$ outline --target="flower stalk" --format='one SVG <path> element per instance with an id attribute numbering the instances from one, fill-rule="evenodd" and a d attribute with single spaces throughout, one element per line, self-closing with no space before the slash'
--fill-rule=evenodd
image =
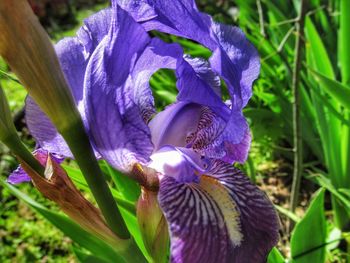
<path id="1" fill-rule="evenodd" d="M 0 140 L 17 156 L 23 160 L 35 170 L 40 176 L 44 176 L 44 168 L 35 158 L 31 153 L 24 145 L 21 141 L 17 133 L 14 125 L 12 119 L 9 106 L 4 93 L 0 85 Z"/>
<path id="2" fill-rule="evenodd" d="M 82 171 L 100 209 L 108 225 L 117 236 L 123 239 L 128 239 L 130 236 L 122 217 L 108 186 L 99 167 L 83 125 L 80 115 L 75 105 L 73 97 L 69 89 L 61 68 L 57 57 L 49 38 L 33 13 L 26 0 L 1 0 L 0 5 L 0 54 L 5 60 L 16 74 L 21 82 L 28 91 L 30 95 L 51 120 L 66 141 Z M 15 146 L 15 141 L 9 140 L 11 147 Z"/>

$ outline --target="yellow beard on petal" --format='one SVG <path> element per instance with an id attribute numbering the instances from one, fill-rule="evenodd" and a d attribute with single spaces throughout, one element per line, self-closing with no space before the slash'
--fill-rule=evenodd
<path id="1" fill-rule="evenodd" d="M 241 230 L 240 218 L 240 214 L 237 209 L 235 201 L 231 197 L 226 189 L 219 183 L 217 179 L 209 176 L 202 175 L 199 184 L 202 190 L 206 191 L 215 201 L 219 207 L 223 216 L 230 239 L 234 246 L 239 246 L 243 240 L 243 236 Z"/>

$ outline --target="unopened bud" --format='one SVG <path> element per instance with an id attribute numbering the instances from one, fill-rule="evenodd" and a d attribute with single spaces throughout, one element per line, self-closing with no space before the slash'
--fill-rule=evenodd
<path id="1" fill-rule="evenodd" d="M 142 188 L 142 193 L 138 201 L 137 208 L 137 216 L 143 239 L 145 246 L 149 253 L 152 257 L 155 262 L 166 262 L 169 249 L 169 239 L 168 226 L 165 218 L 159 206 L 157 196 L 157 192 L 147 190 L 144 188 Z"/>
<path id="2" fill-rule="evenodd" d="M 47 198 L 53 201 L 71 218 L 86 230 L 102 239 L 112 246 L 116 246 L 118 249 L 122 249 L 123 244 L 120 240 L 109 228 L 103 218 L 99 210 L 88 201 L 75 186 L 63 168 L 49 155 L 48 155 L 46 163 L 45 178 L 42 177 L 25 162 L 19 158 L 22 167 L 31 178 L 36 188 Z"/>
<path id="3" fill-rule="evenodd" d="M 0 54 L 6 61 L 33 98 L 36 102 L 50 118 L 58 129 L 60 131 L 68 129 L 70 123 L 76 121 L 76 118 L 80 118 L 70 91 L 60 66 L 59 62 L 52 44 L 47 34 L 32 11 L 26 0 L 0 0 Z"/>

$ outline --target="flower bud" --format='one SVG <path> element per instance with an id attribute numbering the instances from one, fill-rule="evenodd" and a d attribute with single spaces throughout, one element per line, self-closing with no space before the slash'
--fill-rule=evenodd
<path id="1" fill-rule="evenodd" d="M 59 62 L 52 44 L 47 34 L 32 11 L 26 0 L 0 0 L 0 54 L 6 61 L 33 98 L 36 102 L 50 118 L 60 132 L 68 129 L 70 123 L 75 121 L 80 118 L 70 91 L 60 66 Z"/>
<path id="2" fill-rule="evenodd" d="M 120 240 L 109 228 L 105 222 L 99 210 L 88 201 L 75 186 L 65 171 L 49 153 L 45 166 L 46 168 L 44 173 L 45 178 L 41 177 L 34 169 L 23 160 L 19 158 L 22 167 L 32 180 L 35 186 L 44 196 L 57 204 L 66 214 L 83 228 L 88 231 L 97 236 L 111 245 L 122 247 L 123 243 L 118 241 Z M 43 162 L 43 158 L 40 154 L 36 156 Z"/>
<path id="3" fill-rule="evenodd" d="M 169 245 L 169 239 L 168 226 L 165 218 L 159 206 L 157 196 L 157 192 L 152 191 L 142 188 L 142 193 L 138 201 L 137 208 L 137 216 L 143 239 L 146 248 L 151 256 L 155 262 L 166 262 L 168 253 Z"/>

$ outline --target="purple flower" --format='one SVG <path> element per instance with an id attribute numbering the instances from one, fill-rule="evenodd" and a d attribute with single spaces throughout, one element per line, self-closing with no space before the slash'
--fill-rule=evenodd
<path id="1" fill-rule="evenodd" d="M 252 84 L 259 74 L 260 65 L 258 55 L 254 47 L 249 43 L 240 29 L 214 22 L 210 16 L 199 12 L 193 0 L 168 1 L 164 0 L 112 0 L 112 8 L 104 10 L 87 19 L 75 37 L 62 40 L 56 46 L 61 65 L 71 89 L 97 155 L 106 160 L 117 169 L 131 174 L 133 166 L 138 163 L 156 170 L 160 180 L 159 203 L 168 222 L 171 240 L 171 262 L 264 262 L 268 253 L 278 240 L 278 220 L 271 201 L 239 171 L 232 166 L 232 162 L 245 162 L 251 141 L 249 129 L 241 110 L 251 97 Z M 33 101 L 28 97 L 26 108 L 29 129 L 41 147 L 51 152 L 71 157 L 69 149 L 54 127 Z M 172 69 L 176 72 L 178 93 L 177 102 L 167 107 L 164 111 L 156 113 L 149 83 L 150 76 L 162 68 Z M 147 34 L 151 29 L 187 38 L 200 43 L 213 51 L 209 61 L 185 55 L 180 45 L 166 43 Z M 221 96 L 220 77 L 225 81 L 231 98 L 230 104 L 224 103 Z"/>

